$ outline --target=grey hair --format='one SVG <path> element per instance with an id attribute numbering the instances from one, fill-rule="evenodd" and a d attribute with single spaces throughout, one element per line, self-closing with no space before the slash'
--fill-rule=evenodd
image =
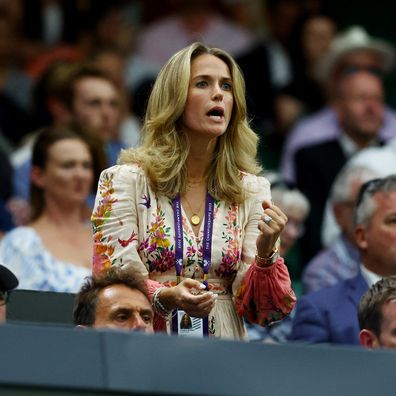
<path id="1" fill-rule="evenodd" d="M 349 164 L 344 166 L 337 176 L 332 186 L 330 197 L 330 202 L 333 204 L 337 203 L 350 201 L 353 190 L 352 188 L 354 183 L 360 181 L 362 184 L 367 181 L 374 178 L 379 176 L 377 172 L 365 166 Z"/>
<path id="2" fill-rule="evenodd" d="M 388 193 L 396 191 L 396 175 L 391 175 L 383 178 L 373 179 L 363 184 L 359 192 L 355 208 L 354 215 L 354 225 L 368 225 L 370 222 L 373 214 L 377 208 L 377 204 L 374 199 L 374 195 L 378 193 L 385 195 Z"/>
<path id="3" fill-rule="evenodd" d="M 305 219 L 308 214 L 310 210 L 310 206 L 309 202 L 305 196 L 297 189 L 292 189 L 292 190 L 279 186 L 275 186 L 277 187 L 271 188 L 272 199 L 276 205 L 280 207 L 283 211 L 287 212 L 292 209 L 297 209 L 300 214 L 302 219 Z"/>

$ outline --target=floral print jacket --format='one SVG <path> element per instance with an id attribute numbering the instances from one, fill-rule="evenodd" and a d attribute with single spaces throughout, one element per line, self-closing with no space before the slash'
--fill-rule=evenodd
<path id="1" fill-rule="evenodd" d="M 156 195 L 151 188 L 143 170 L 135 164 L 113 166 L 101 173 L 92 219 L 94 235 L 94 273 L 99 274 L 114 265 L 128 265 L 143 275 L 166 285 L 174 285 L 176 278 L 174 262 L 175 258 L 175 238 L 172 200 L 167 197 Z M 234 205 L 221 201 L 215 200 L 212 243 L 212 263 L 209 273 L 210 288 L 218 294 L 231 296 L 238 314 L 263 325 L 282 318 L 292 309 L 295 299 L 287 269 L 282 259 L 269 268 L 258 268 L 254 262 L 258 232 L 257 225 L 262 209 L 261 203 L 265 199 L 270 199 L 270 185 L 265 178 L 244 174 L 243 178 L 245 186 L 252 194 L 243 204 Z M 203 280 L 202 259 L 203 221 L 197 238 L 182 207 L 184 249 L 182 277 L 188 277 Z"/>

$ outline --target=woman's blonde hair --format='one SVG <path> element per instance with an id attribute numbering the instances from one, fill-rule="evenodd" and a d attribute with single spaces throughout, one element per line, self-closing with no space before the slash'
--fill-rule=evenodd
<path id="1" fill-rule="evenodd" d="M 142 144 L 139 148 L 126 150 L 121 153 L 119 163 L 137 163 L 143 167 L 154 191 L 172 198 L 186 190 L 187 176 L 186 162 L 189 152 L 190 144 L 186 134 L 181 126 L 181 122 L 187 99 L 190 80 L 190 70 L 192 61 L 201 55 L 206 54 L 214 55 L 226 63 L 231 73 L 234 101 L 232 115 L 226 132 L 218 138 L 211 167 L 208 173 L 208 190 L 215 198 L 225 200 L 232 203 L 240 203 L 244 201 L 247 193 L 242 186 L 241 172 L 257 174 L 261 169 L 256 160 L 258 137 L 249 127 L 247 117 L 244 80 L 238 65 L 228 53 L 220 49 L 208 47 L 200 43 L 194 43 L 175 54 L 162 68 L 153 87 L 149 100 L 142 131 Z"/>

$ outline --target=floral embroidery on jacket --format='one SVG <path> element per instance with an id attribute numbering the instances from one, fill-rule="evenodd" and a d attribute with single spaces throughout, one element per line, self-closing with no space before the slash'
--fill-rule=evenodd
<path id="1" fill-rule="evenodd" d="M 226 227 L 222 234 L 223 234 L 222 238 L 225 242 L 225 245 L 222 250 L 222 259 L 219 267 L 214 273 L 221 278 L 232 278 L 236 275 L 240 258 L 240 246 L 241 230 L 237 223 L 238 211 L 238 205 L 231 205 L 225 218 L 227 222 L 223 225 Z"/>
<path id="2" fill-rule="evenodd" d="M 149 271 L 166 272 L 174 267 L 175 255 L 174 256 L 173 246 L 170 241 L 170 231 L 171 227 L 165 227 L 165 214 L 158 205 L 156 211 L 157 212 L 153 213 L 154 221 L 147 226 L 147 231 L 148 237 L 141 242 L 138 249 L 142 252 L 146 259 L 149 267 Z"/>
<path id="3" fill-rule="evenodd" d="M 127 240 L 123 240 L 119 238 L 118 239 L 118 243 L 123 247 L 127 247 L 131 242 L 136 241 L 137 241 L 137 235 L 133 230 L 130 236 Z"/>
<path id="4" fill-rule="evenodd" d="M 142 200 L 143 201 L 138 204 L 145 206 L 147 209 L 151 208 L 151 199 L 150 195 L 143 195 Z"/>
<path id="5" fill-rule="evenodd" d="M 104 237 L 101 228 L 105 221 L 110 217 L 113 205 L 118 200 L 112 197 L 114 193 L 113 182 L 113 174 L 108 175 L 106 174 L 100 181 L 98 188 L 98 191 L 101 197 L 95 211 L 92 215 L 91 221 L 92 219 L 94 238 L 93 267 L 94 274 L 98 275 L 103 272 L 108 270 L 114 263 L 115 259 L 111 260 L 115 248 L 112 242 L 112 236 Z"/>

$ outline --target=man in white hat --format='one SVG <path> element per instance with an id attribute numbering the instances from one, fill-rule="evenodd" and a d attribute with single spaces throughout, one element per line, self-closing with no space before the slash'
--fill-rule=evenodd
<path id="1" fill-rule="evenodd" d="M 352 73 L 359 70 L 365 70 L 381 77 L 392 71 L 395 64 L 396 54 L 394 48 L 385 41 L 371 37 L 362 27 L 354 26 L 337 36 L 334 40 L 327 56 L 320 62 L 317 72 L 318 78 L 326 88 L 329 98 L 329 105 L 318 112 L 301 120 L 290 132 L 284 146 L 281 161 L 281 174 L 284 179 L 295 182 L 295 169 L 294 162 L 295 154 L 300 148 L 336 138 L 341 134 L 341 128 L 337 116 L 333 108 L 333 95 L 343 75 Z M 384 121 L 379 133 L 380 139 L 387 140 L 396 136 L 396 113 L 385 107 Z"/>
<path id="2" fill-rule="evenodd" d="M 376 75 L 366 70 L 359 70 L 343 74 L 338 84 L 337 91 L 334 97 L 332 109 L 335 113 L 339 127 L 339 132 L 337 136 L 299 149 L 294 156 L 294 160 L 297 186 L 309 200 L 311 207 L 311 211 L 305 223 L 305 234 L 301 241 L 303 257 L 305 261 L 309 260 L 323 248 L 320 232 L 322 224 L 324 209 L 332 185 L 337 175 L 348 160 L 365 148 L 378 146 L 384 143 L 380 135 L 381 128 L 385 121 L 385 111 L 383 85 L 381 79 Z"/>
<path id="3" fill-rule="evenodd" d="M 18 280 L 14 274 L 10 270 L 4 266 L 0 264 L 0 324 L 5 322 L 6 318 L 6 306 L 8 301 L 9 295 L 12 290 L 18 286 Z"/>

